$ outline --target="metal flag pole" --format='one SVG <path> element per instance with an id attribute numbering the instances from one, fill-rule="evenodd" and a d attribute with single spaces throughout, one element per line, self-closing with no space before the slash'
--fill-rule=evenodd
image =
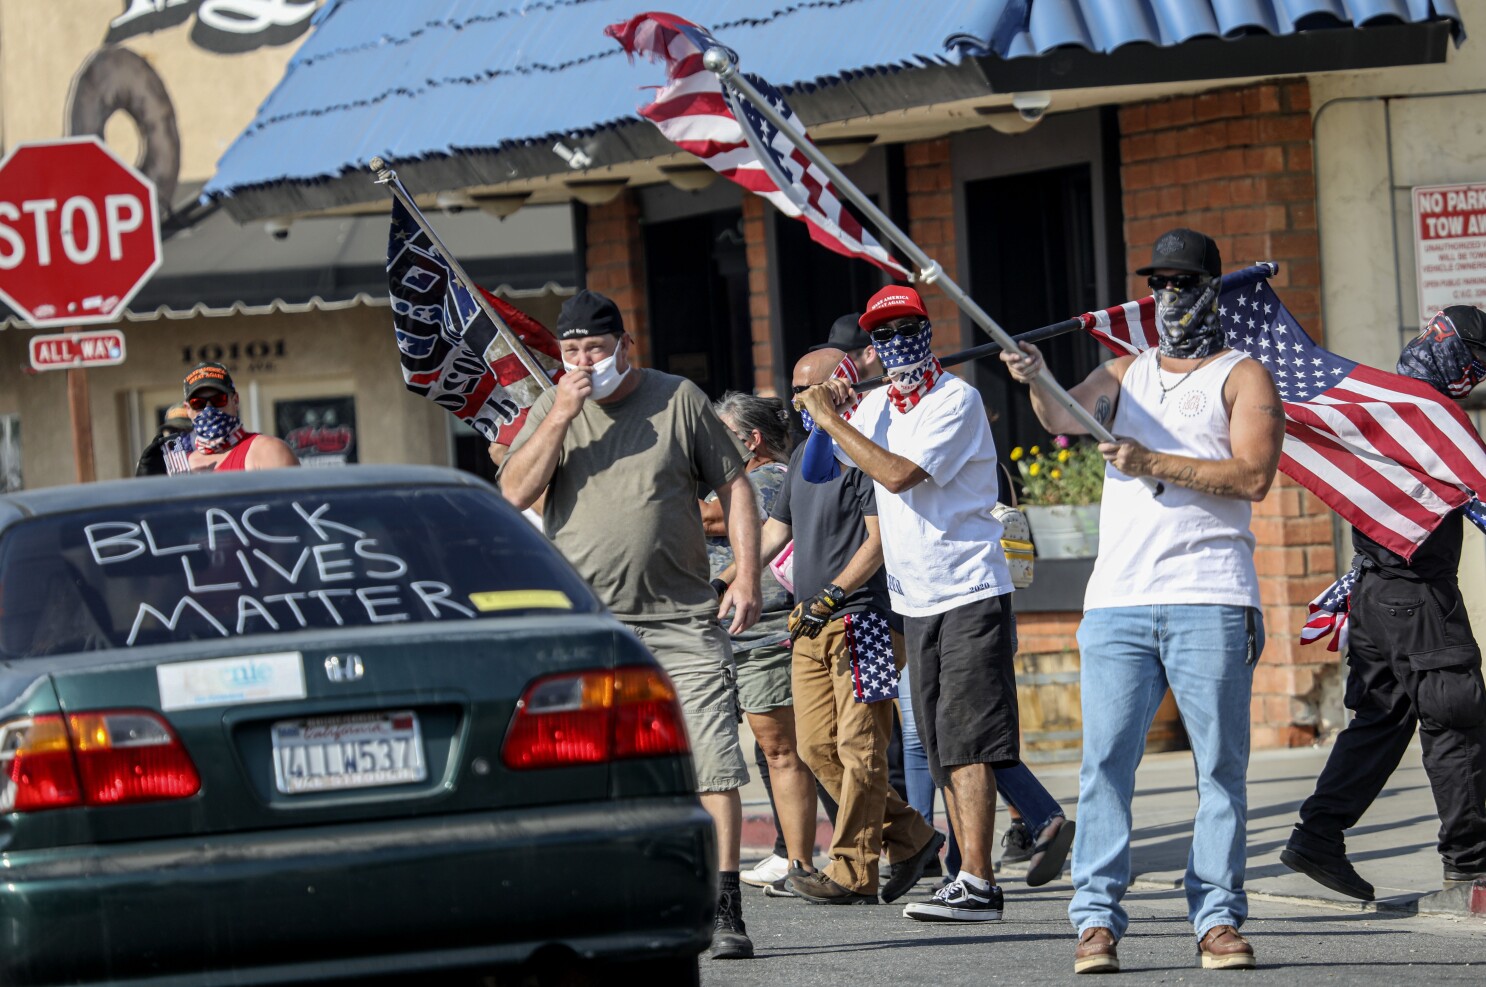
<path id="1" fill-rule="evenodd" d="M 1089 327 L 1092 323 L 1092 318 L 1086 314 L 1011 337 L 1015 341 L 1032 343 Z M 994 341 L 946 356 L 940 361 L 943 366 L 948 367 L 999 354 L 1005 348 L 998 342 Z M 881 375 L 865 379 L 853 385 L 854 391 L 863 392 L 884 386 L 890 382 L 889 375 Z"/>
<path id="2" fill-rule="evenodd" d="M 394 197 L 400 201 L 440 253 L 453 274 L 496 328 L 498 339 L 504 334 L 512 352 L 544 390 L 554 388 L 546 371 L 535 359 L 518 336 L 488 302 L 455 256 L 446 246 L 414 201 L 411 195 L 393 170 L 379 157 L 375 157 L 368 163 L 376 177 L 374 182 L 386 186 Z"/>
<path id="3" fill-rule="evenodd" d="M 1005 350 L 1019 349 L 1011 336 L 946 274 L 938 263 L 931 258 L 842 173 L 809 139 L 798 133 L 738 69 L 729 51 L 720 47 L 711 47 L 703 55 L 703 66 L 717 76 L 722 85 L 749 100 L 760 114 L 821 170 L 843 195 L 862 211 L 873 224 L 902 250 L 919 270 L 917 280 L 926 284 L 936 284 L 965 313 Z M 1104 443 L 1118 441 L 1092 414 L 1075 401 L 1053 376 L 1045 361 L 1037 378 L 1058 403 L 1096 438 Z M 1157 497 L 1164 491 L 1164 485 L 1159 481 L 1144 476 L 1143 480 Z"/>

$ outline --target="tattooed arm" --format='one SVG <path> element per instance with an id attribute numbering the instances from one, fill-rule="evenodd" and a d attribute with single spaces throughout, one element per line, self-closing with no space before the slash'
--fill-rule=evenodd
<path id="1" fill-rule="evenodd" d="M 1043 362 L 1040 350 L 1032 344 L 1022 342 L 1020 353 L 1002 352 L 1001 358 L 1014 380 L 1029 385 L 1033 409 L 1044 428 L 1051 432 L 1070 435 L 1087 434 L 1088 429 L 1076 419 L 1038 378 Z M 1111 425 L 1123 377 L 1134 357 L 1121 357 L 1097 366 L 1084 381 L 1069 390 L 1069 395 L 1107 429 Z"/>
<path id="2" fill-rule="evenodd" d="M 1224 386 L 1224 401 L 1229 413 L 1232 458 L 1212 460 L 1158 453 L 1132 442 L 1103 443 L 1099 446 L 1106 460 L 1128 476 L 1150 476 L 1203 493 L 1237 499 L 1262 500 L 1272 484 L 1280 457 L 1285 418 L 1281 401 L 1269 372 L 1255 360 L 1244 360 L 1235 366 Z"/>

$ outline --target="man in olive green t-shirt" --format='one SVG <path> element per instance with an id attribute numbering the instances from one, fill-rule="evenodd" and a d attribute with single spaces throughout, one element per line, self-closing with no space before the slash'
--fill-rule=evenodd
<path id="1" fill-rule="evenodd" d="M 700 799 L 717 827 L 721 881 L 712 955 L 716 958 L 747 958 L 753 950 L 742 920 L 738 884 L 741 820 L 740 788 L 749 778 L 739 741 L 731 634 L 744 631 L 758 619 L 761 605 L 758 559 L 759 520 L 743 457 L 701 390 L 686 379 L 631 365 L 632 341 L 612 300 L 586 289 L 564 302 L 556 331 L 566 372 L 558 384 L 535 402 L 498 475 L 502 494 L 524 511 L 545 494 L 544 530 L 610 609 L 649 647 L 675 683 L 690 733 Z M 698 485 L 717 491 L 736 559 L 749 561 L 719 600 L 711 584 L 697 494 Z M 732 620 L 726 631 L 719 622 L 731 612 Z"/>

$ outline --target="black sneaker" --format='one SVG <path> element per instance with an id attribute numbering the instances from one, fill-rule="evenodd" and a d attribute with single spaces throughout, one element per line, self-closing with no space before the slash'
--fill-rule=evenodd
<path id="1" fill-rule="evenodd" d="M 1310 877 L 1325 887 L 1336 892 L 1365 901 L 1375 900 L 1374 887 L 1360 876 L 1343 852 L 1334 855 L 1322 854 L 1310 849 L 1298 846 L 1292 839 L 1280 853 L 1280 861 L 1289 868 Z"/>
<path id="2" fill-rule="evenodd" d="M 791 889 L 789 876 L 787 875 L 763 887 L 762 891 L 765 896 L 779 898 L 795 898 L 799 896 Z"/>
<path id="3" fill-rule="evenodd" d="M 919 881 L 931 859 L 937 860 L 939 851 L 946 842 L 946 837 L 936 830 L 924 846 L 912 856 L 894 866 L 893 873 L 880 890 L 883 903 L 890 903 L 904 895 Z"/>
<path id="4" fill-rule="evenodd" d="M 999 886 L 993 886 L 985 891 L 974 890 L 964 882 L 957 879 L 938 891 L 927 902 L 915 902 L 906 906 L 903 913 L 905 917 L 929 922 L 978 921 L 1001 921 L 1004 905 L 1002 891 Z"/>
<path id="5" fill-rule="evenodd" d="M 1035 842 L 1029 829 L 1022 819 L 1014 819 L 1010 824 L 1003 836 L 1001 843 L 1005 849 L 997 866 L 1001 867 L 1009 864 L 1028 862 L 1032 854 Z"/>
<path id="6" fill-rule="evenodd" d="M 732 890 L 724 890 L 719 892 L 710 957 L 714 959 L 734 959 L 753 958 L 754 948 L 741 916 L 741 898 L 739 892 Z"/>

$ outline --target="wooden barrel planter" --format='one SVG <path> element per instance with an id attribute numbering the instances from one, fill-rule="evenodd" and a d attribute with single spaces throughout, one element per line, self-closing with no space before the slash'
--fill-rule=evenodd
<path id="1" fill-rule="evenodd" d="M 1081 757 L 1083 735 L 1081 718 L 1078 651 L 1067 650 L 1040 654 L 1018 654 L 1015 660 L 1021 731 L 1022 759 L 1028 763 L 1041 763 L 1075 761 Z M 1169 689 L 1146 736 L 1146 753 L 1188 749 L 1187 739 L 1174 698 Z"/>

